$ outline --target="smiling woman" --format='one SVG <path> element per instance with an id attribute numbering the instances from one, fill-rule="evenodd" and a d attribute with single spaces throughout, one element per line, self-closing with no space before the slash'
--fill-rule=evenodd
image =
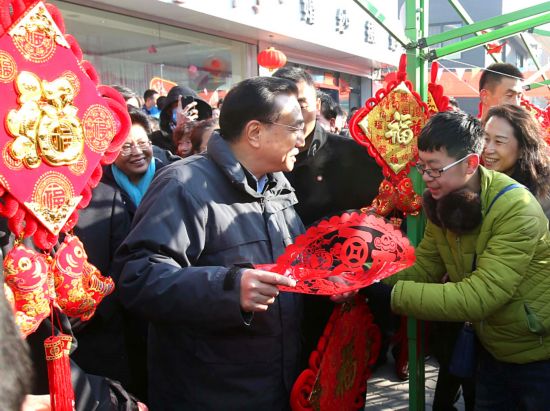
<path id="1" fill-rule="evenodd" d="M 491 108 L 487 114 L 484 124 L 485 136 L 485 143 L 482 155 L 482 164 L 487 168 L 507 174 L 527 187 L 543 204 L 548 201 L 550 193 L 550 164 L 548 147 L 542 136 L 542 132 L 539 126 L 525 109 L 519 106 L 508 104 Z"/>

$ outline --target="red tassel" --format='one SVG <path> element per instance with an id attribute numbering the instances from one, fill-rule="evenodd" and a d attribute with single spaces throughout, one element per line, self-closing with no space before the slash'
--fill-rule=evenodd
<path id="1" fill-rule="evenodd" d="M 69 353 L 72 339 L 70 335 L 60 334 L 60 335 L 48 337 L 44 342 L 46 357 L 48 374 L 51 408 L 52 411 L 75 411 L 74 395 L 71 378 L 71 374 L 69 358 Z"/>

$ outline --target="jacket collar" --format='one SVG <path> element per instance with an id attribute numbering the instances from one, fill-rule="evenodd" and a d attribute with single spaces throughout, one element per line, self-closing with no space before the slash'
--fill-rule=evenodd
<path id="1" fill-rule="evenodd" d="M 314 127 L 313 135 L 310 135 L 309 138 L 312 138 L 311 143 L 307 151 L 307 157 L 314 157 L 320 148 L 324 146 L 327 140 L 327 133 L 325 129 L 321 126 L 319 122 L 316 122 L 315 129 Z"/>

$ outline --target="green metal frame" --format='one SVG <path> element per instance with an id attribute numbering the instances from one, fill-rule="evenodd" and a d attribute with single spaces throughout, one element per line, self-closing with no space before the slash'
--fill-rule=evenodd
<path id="1" fill-rule="evenodd" d="M 550 86 L 550 80 L 546 79 L 544 81 L 531 84 L 524 87 L 524 89 L 528 91 L 529 90 L 537 89 L 537 88 L 545 86 Z"/>
<path id="2" fill-rule="evenodd" d="M 458 0 L 448 0 L 448 1 L 465 23 L 469 25 L 475 24 L 474 20 L 473 20 L 469 14 L 465 9 L 460 3 Z M 499 58 L 497 58 L 494 54 L 490 54 L 491 58 L 496 62 L 501 62 Z M 475 35 L 478 36 L 482 34 L 484 34 L 480 32 L 476 32 Z M 484 45 L 485 50 L 489 50 L 489 47 L 487 45 Z"/>
<path id="3" fill-rule="evenodd" d="M 495 30 L 478 36 L 469 38 L 456 43 L 441 47 L 441 48 L 431 50 L 428 54 L 428 59 L 432 60 L 440 58 L 454 53 L 471 49 L 491 41 L 507 38 L 512 36 L 527 29 L 548 23 L 550 23 L 550 13 L 545 13 L 535 17 L 513 24 Z M 550 2 L 547 2 L 548 6 L 550 7 Z"/>
<path id="4" fill-rule="evenodd" d="M 407 322 L 408 351 L 409 355 L 409 410 L 425 410 L 425 388 L 424 345 L 424 324 L 409 316 Z M 428 34 L 428 22 L 429 0 L 407 0 L 405 4 L 406 10 L 406 22 L 405 33 L 413 43 Z M 423 101 L 427 101 L 428 70 L 426 61 L 418 48 L 407 49 L 407 76 L 420 95 Z M 413 245 L 418 245 L 423 236 L 425 225 L 425 217 L 421 215 L 407 217 L 407 234 Z M 424 183 L 419 173 L 413 168 L 410 175 L 415 191 L 420 193 L 424 191 Z"/>
<path id="5" fill-rule="evenodd" d="M 534 34 L 546 36 L 550 36 L 550 31 L 546 30 L 538 29 L 534 28 L 536 29 L 528 30 Z"/>
<path id="6" fill-rule="evenodd" d="M 520 33 L 519 36 L 524 45 L 528 52 L 537 69 L 537 70 L 541 71 L 541 67 L 536 57 L 532 48 L 527 41 L 525 37 L 524 33 Z M 541 72 L 541 75 L 544 81 L 548 80 L 548 78 L 544 72 Z M 541 87 L 539 86 L 537 87 L 533 87 L 536 88 Z"/>
<path id="7" fill-rule="evenodd" d="M 465 26 L 454 29 L 419 40 L 418 45 L 423 48 L 478 32 L 527 18 L 533 16 L 540 16 L 546 13 L 550 12 L 550 1 L 545 3 L 502 15 L 491 18 Z M 501 39 L 500 34 L 493 36 L 489 36 L 495 32 L 483 34 L 479 38 L 486 35 L 488 39 L 478 44 L 479 45 L 494 40 Z M 536 27 L 532 25 L 527 25 L 527 28 Z M 522 31 L 527 29 L 522 29 Z"/>
<path id="8" fill-rule="evenodd" d="M 369 0 L 353 0 L 361 7 L 407 50 L 407 77 L 413 84 L 423 100 L 427 102 L 427 61 L 470 49 L 493 41 L 509 37 L 528 29 L 536 34 L 550 36 L 550 32 L 533 28 L 550 22 L 550 1 L 530 7 L 475 23 L 457 0 L 448 0 L 468 25 L 428 37 L 428 20 L 429 0 L 405 0 L 406 14 L 405 35 L 399 30 L 386 26 L 386 19 Z M 409 409 L 415 411 L 425 410 L 425 392 L 423 323 L 409 317 L 408 321 L 409 357 Z M 407 220 L 407 229 L 409 238 L 414 245 L 418 244 L 422 238 L 425 226 L 424 216 L 413 217 L 409 216 Z M 422 48 L 472 34 L 476 36 L 446 46 L 431 50 L 426 54 L 421 51 Z M 413 169 L 410 174 L 416 192 L 423 192 L 424 186 L 421 176 Z M 532 89 L 550 84 L 548 80 L 528 86 Z M 510 24 L 481 35 L 480 31 L 505 25 Z M 535 59 L 530 49 L 531 57 Z"/>

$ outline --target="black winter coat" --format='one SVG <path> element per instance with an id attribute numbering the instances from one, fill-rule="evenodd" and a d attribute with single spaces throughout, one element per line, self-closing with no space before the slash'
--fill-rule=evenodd
<path id="1" fill-rule="evenodd" d="M 236 160 L 227 144 L 217 133 L 209 141 L 207 153 L 193 156 L 167 167 L 156 177 L 138 209 L 130 233 L 117 253 L 117 259 L 123 268 L 119 288 L 123 305 L 150 323 L 148 352 L 149 376 L 149 397 L 151 410 L 245 410 L 280 411 L 288 408 L 289 393 L 298 371 L 299 342 L 299 325 L 301 317 L 301 296 L 291 293 L 281 293 L 265 313 L 254 313 L 249 325 L 245 322 L 240 307 L 240 272 L 229 271 L 232 265 L 245 262 L 255 264 L 273 262 L 304 228 L 294 209 L 295 195 L 282 173 L 271 174 L 263 194 L 257 193 L 254 181 Z"/>
<path id="2" fill-rule="evenodd" d="M 83 322 L 72 319 L 73 328 L 79 342 L 79 347 L 72 357 L 87 373 L 103 375 L 121 382 L 124 387 L 143 401 L 147 399 L 146 348 L 146 324 L 135 319 L 124 310 L 120 304 L 117 286 L 114 292 L 102 301 L 91 320 Z M 80 211 L 78 223 L 74 230 L 84 245 L 90 262 L 98 268 L 103 275 L 112 276 L 117 284 L 117 278 L 113 275 L 112 264 L 115 252 L 130 230 L 130 225 L 136 210 L 135 205 L 125 191 L 118 186 L 113 176 L 110 166 L 105 166 L 100 184 L 93 190 L 92 199 L 88 207 Z M 166 164 L 181 159 L 157 147 L 152 147 L 157 172 Z"/>
<path id="3" fill-rule="evenodd" d="M 293 171 L 286 174 L 289 181 L 294 188 L 299 202 L 295 208 L 306 226 L 324 217 L 334 215 L 349 209 L 358 209 L 369 205 L 378 193 L 378 188 L 383 178 L 382 171 L 373 158 L 369 156 L 366 149 L 358 144 L 354 140 L 326 132 L 317 122 L 311 144 L 308 150 L 299 154 Z"/>

